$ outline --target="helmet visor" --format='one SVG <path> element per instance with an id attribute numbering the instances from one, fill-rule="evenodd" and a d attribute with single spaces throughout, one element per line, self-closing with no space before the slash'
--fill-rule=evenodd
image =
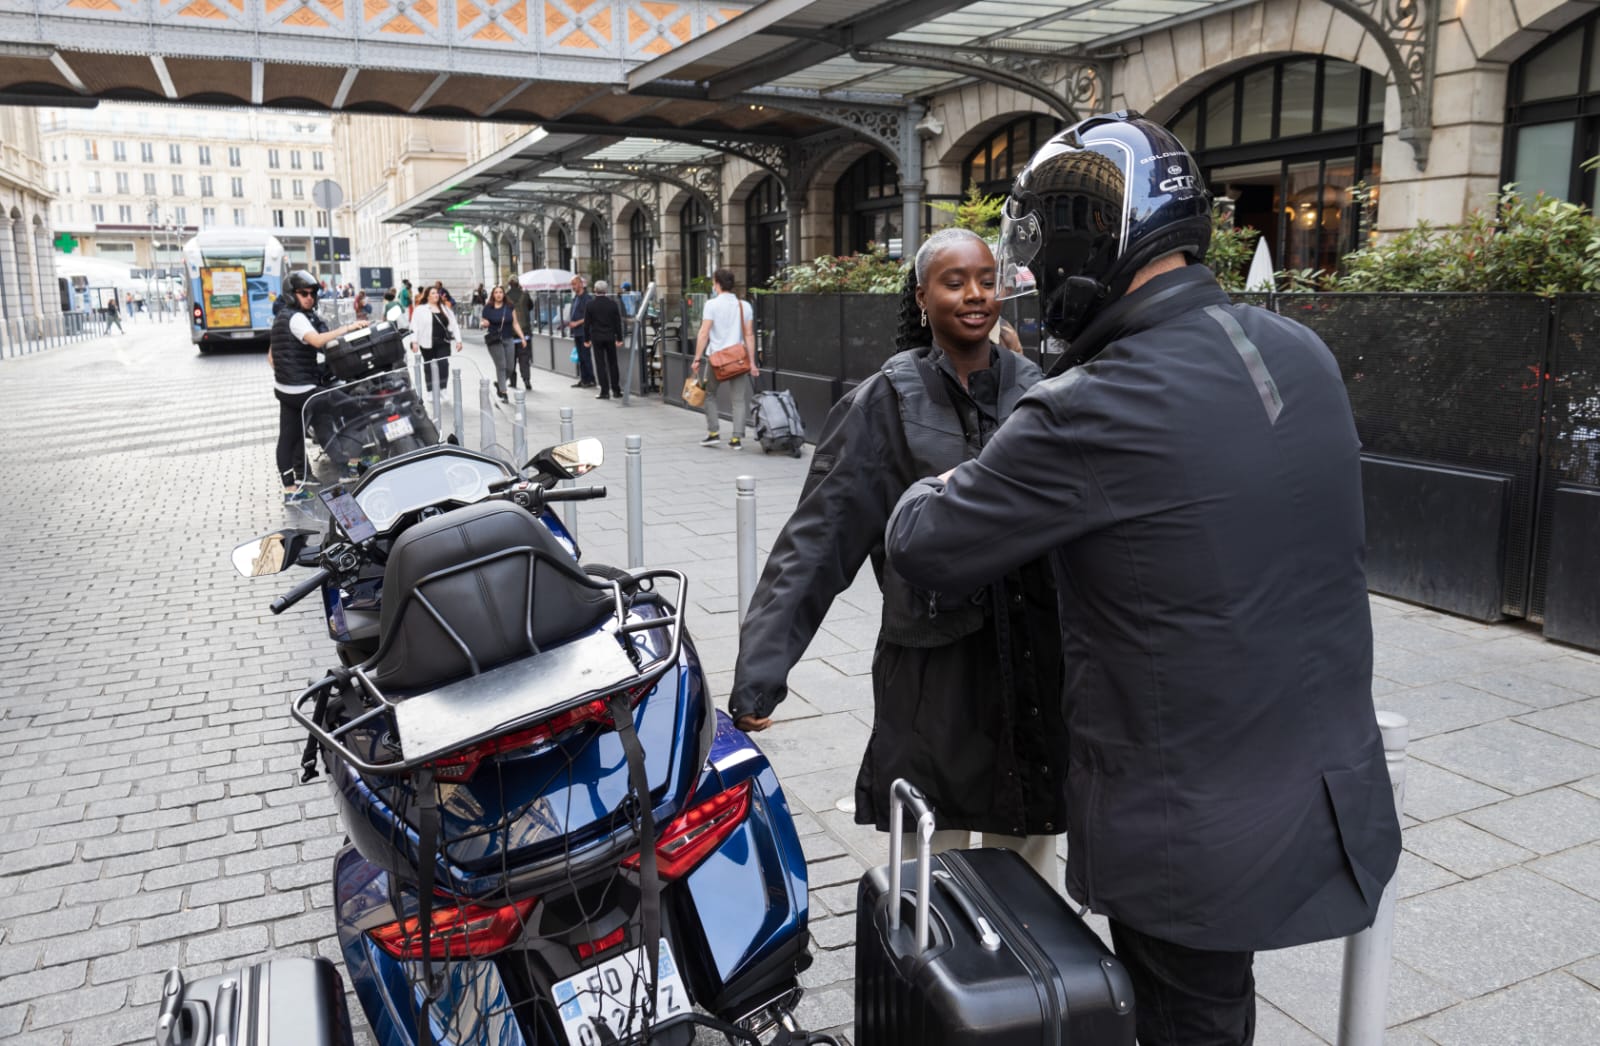
<path id="1" fill-rule="evenodd" d="M 1043 244 L 1042 228 L 1035 213 L 1031 211 L 1013 218 L 1014 201 L 1008 199 L 1005 214 L 1002 220 L 998 249 L 996 253 L 997 276 L 996 299 L 1002 301 L 1035 293 L 1037 288 L 1030 265 L 1039 254 Z"/>

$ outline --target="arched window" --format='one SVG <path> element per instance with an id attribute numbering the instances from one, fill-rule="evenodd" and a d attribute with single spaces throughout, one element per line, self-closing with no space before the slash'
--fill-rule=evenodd
<path id="1" fill-rule="evenodd" d="M 1032 115 L 1022 117 L 997 130 L 967 156 L 962 165 L 962 194 L 974 185 L 985 195 L 1003 195 L 1009 193 L 1014 176 L 1039 147 L 1064 126 L 1060 119 L 1043 115 Z"/>
<path id="2" fill-rule="evenodd" d="M 609 274 L 609 261 L 607 247 L 598 222 L 591 221 L 589 225 L 588 239 L 589 243 L 589 259 L 592 272 L 601 274 L 596 278 L 606 278 Z M 597 268 L 595 263 L 600 263 Z"/>
<path id="3" fill-rule="evenodd" d="M 747 279 L 749 287 L 764 287 L 787 263 L 787 218 L 786 201 L 782 185 L 775 176 L 769 175 L 759 184 L 746 200 Z"/>
<path id="4" fill-rule="evenodd" d="M 1596 183 L 1600 173 L 1581 170 L 1583 160 L 1600 152 L 1600 47 L 1600 17 L 1591 15 L 1552 35 L 1512 66 L 1509 83 L 1503 182 L 1514 182 L 1528 198 L 1537 193 L 1594 206 L 1600 198 Z"/>
<path id="5" fill-rule="evenodd" d="M 653 239 L 651 235 L 650 224 L 643 210 L 636 208 L 631 216 L 629 224 L 629 237 L 631 268 L 630 279 L 636 290 L 641 292 L 653 277 Z"/>
<path id="6" fill-rule="evenodd" d="M 685 290 L 694 279 L 709 275 L 706 269 L 707 243 L 710 227 L 708 217 L 697 197 L 690 195 L 680 210 L 679 215 L 683 280 Z"/>
<path id="7" fill-rule="evenodd" d="M 889 245 L 901 238 L 902 203 L 896 166 L 880 151 L 872 150 L 853 163 L 835 183 L 835 255 L 865 251 L 870 243 Z"/>
<path id="8" fill-rule="evenodd" d="M 1358 65 L 1331 58 L 1295 57 L 1259 65 L 1216 84 L 1185 105 L 1168 125 L 1193 153 L 1214 196 L 1233 200 L 1235 224 L 1257 229 L 1265 236 L 1276 269 L 1336 269 L 1341 255 L 1363 245 L 1375 213 L 1352 204 L 1351 188 L 1359 181 L 1377 187 L 1381 168 L 1383 80 Z"/>
<path id="9" fill-rule="evenodd" d="M 566 227 L 558 225 L 556 229 L 557 245 L 557 256 L 559 260 L 559 267 L 565 270 L 571 271 L 573 263 L 573 256 L 572 245 L 568 237 Z"/>

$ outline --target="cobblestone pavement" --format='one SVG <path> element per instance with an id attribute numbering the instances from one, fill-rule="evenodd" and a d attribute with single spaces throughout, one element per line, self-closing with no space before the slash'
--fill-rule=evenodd
<path id="1" fill-rule="evenodd" d="M 286 698 L 328 660 L 312 601 L 275 620 L 265 606 L 281 585 L 236 578 L 226 554 L 237 541 L 283 524 L 271 460 L 277 413 L 260 353 L 197 357 L 177 327 L 130 323 L 128 334 L 0 362 L 0 569 L 8 602 L 0 627 L 0 1039 L 11 1044 L 148 1042 L 161 972 L 174 964 L 200 975 L 270 954 L 333 954 L 329 859 L 343 837 L 321 783 L 296 784 L 298 734 L 286 715 Z M 1378 704 L 1409 716 L 1413 728 L 1389 1037 L 1391 1044 L 1590 1046 L 1600 1039 L 1600 658 L 1555 645 L 1516 625 L 1483 626 L 1375 597 Z M 698 417 L 657 403 L 602 404 L 545 373 L 530 400 L 530 446 L 556 441 L 556 406 L 576 406 L 578 432 L 605 440 L 612 500 L 581 505 L 578 526 L 588 559 L 624 563 L 623 434 L 645 436 L 646 560 L 688 570 L 691 623 L 715 691 L 725 698 L 736 648 L 733 478 L 757 476 L 763 551 L 795 501 L 805 462 L 698 446 Z M 884 856 L 884 840 L 834 808 L 850 787 L 871 724 L 869 670 L 878 599 L 869 571 L 842 597 L 795 674 L 776 727 L 761 737 L 796 808 L 810 863 L 816 956 L 801 1017 L 814 1028 L 850 1021 L 855 879 Z M 1331 1042 L 1336 1032 L 1339 946 L 1333 942 L 1259 957 L 1262 1046 Z"/>

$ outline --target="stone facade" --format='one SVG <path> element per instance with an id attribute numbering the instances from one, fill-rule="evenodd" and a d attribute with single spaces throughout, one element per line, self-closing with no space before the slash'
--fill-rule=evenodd
<path id="1" fill-rule="evenodd" d="M 45 312 L 60 311 L 54 264 L 47 173 L 36 113 L 31 109 L 0 108 L 0 323 L 28 322 Z"/>

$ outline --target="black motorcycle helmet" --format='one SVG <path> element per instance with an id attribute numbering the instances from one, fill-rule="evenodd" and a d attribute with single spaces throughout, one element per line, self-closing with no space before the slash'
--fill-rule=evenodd
<path id="1" fill-rule="evenodd" d="M 309 290 L 315 293 L 320 291 L 320 284 L 315 275 L 304 269 L 292 271 L 284 278 L 282 284 L 282 294 L 292 304 L 299 305 L 294 293 L 299 290 Z"/>
<path id="2" fill-rule="evenodd" d="M 1042 324 L 1051 336 L 1070 342 L 1101 308 L 1125 294 L 1135 274 L 1149 262 L 1180 249 L 1196 262 L 1204 261 L 1211 235 L 1211 201 L 1192 157 L 1171 132 L 1131 110 L 1089 118 L 1056 134 L 1036 152 L 1016 178 L 1004 210 L 997 261 L 1003 298 L 1029 292 L 1028 273 L 1039 296 Z"/>

